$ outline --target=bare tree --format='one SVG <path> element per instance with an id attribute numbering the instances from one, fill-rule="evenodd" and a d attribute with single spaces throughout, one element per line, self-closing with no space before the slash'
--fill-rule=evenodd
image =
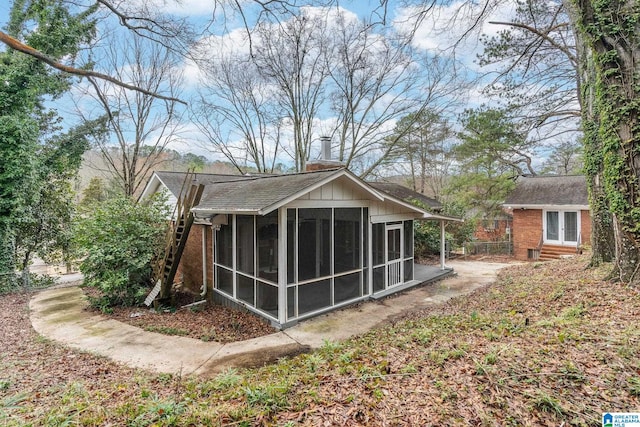
<path id="1" fill-rule="evenodd" d="M 268 82 L 260 76 L 254 63 L 248 58 L 234 53 L 217 57 L 208 63 L 204 70 L 204 77 L 201 82 L 202 89 L 199 96 L 194 101 L 192 118 L 206 139 L 205 143 L 208 149 L 221 153 L 241 172 L 245 172 L 247 167 L 253 167 L 260 172 L 273 173 L 280 148 L 280 133 L 281 121 Z"/>
<path id="2" fill-rule="evenodd" d="M 485 88 L 485 93 L 502 103 L 511 111 L 520 111 L 519 119 L 539 134 L 539 138 L 555 143 L 559 135 L 568 132 L 575 133 L 579 128 L 581 110 L 579 94 L 581 84 L 574 35 L 566 9 L 560 0 L 548 2 L 539 0 L 527 1 L 519 0 L 516 5 L 515 17 L 510 22 L 490 22 L 506 28 L 493 37 L 482 36 L 485 49 L 480 59 L 480 65 L 497 67 L 497 75 L 491 84 Z"/>
<path id="3" fill-rule="evenodd" d="M 328 47 L 325 52 L 326 67 L 331 77 L 331 109 L 337 115 L 335 134 L 338 141 L 338 160 L 344 162 L 347 167 L 361 166 L 361 174 L 366 176 L 386 157 L 386 153 L 381 155 L 378 160 L 370 164 L 362 163 L 362 155 L 373 149 L 385 150 L 382 145 L 392 129 L 388 124 L 413 110 L 420 109 L 425 97 L 421 99 L 417 86 L 424 82 L 420 77 L 422 71 L 416 66 L 415 58 L 410 45 L 411 39 L 402 37 L 390 31 L 373 33 L 374 27 L 365 22 L 344 13 L 338 13 L 332 31 L 328 32 Z"/>
<path id="4" fill-rule="evenodd" d="M 89 77 L 90 87 L 84 91 L 83 99 L 77 100 L 79 112 L 85 120 L 88 114 L 105 114 L 111 137 L 95 140 L 94 144 L 100 151 L 108 167 L 108 172 L 113 176 L 125 195 L 132 196 L 138 193 L 151 172 L 158 164 L 167 159 L 162 154 L 168 144 L 179 135 L 181 111 L 176 101 L 158 99 L 154 94 L 165 94 L 167 98 L 178 98 L 177 91 L 182 78 L 173 54 L 162 46 L 139 38 L 127 39 L 114 39 L 107 45 L 101 64 L 108 67 L 117 79 L 130 82 L 138 88 L 144 88 L 146 92 L 129 90 Z M 92 100 L 94 108 L 90 110 L 85 104 L 88 98 Z"/>
<path id="5" fill-rule="evenodd" d="M 310 154 L 311 145 L 314 135 L 314 120 L 318 118 L 321 107 L 325 99 L 325 84 L 328 74 L 328 70 L 324 61 L 326 17 L 309 13 L 312 9 L 308 8 L 280 25 L 260 24 L 256 27 L 255 49 L 251 52 L 258 71 L 275 89 L 272 93 L 277 106 L 276 110 L 285 115 L 284 122 L 292 129 L 293 149 L 289 151 L 297 171 L 304 170 Z"/>

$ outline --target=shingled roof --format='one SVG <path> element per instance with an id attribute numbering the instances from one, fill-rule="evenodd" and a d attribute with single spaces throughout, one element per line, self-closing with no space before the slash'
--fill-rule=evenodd
<path id="1" fill-rule="evenodd" d="M 265 176 L 246 177 L 240 180 L 229 180 L 225 182 L 219 182 L 214 185 L 207 185 L 200 203 L 193 212 L 201 211 L 227 213 L 233 212 L 265 214 L 288 200 L 313 187 L 320 185 L 338 175 L 347 173 L 344 169 L 335 169 L 293 174 Z"/>
<path id="2" fill-rule="evenodd" d="M 534 177 L 519 177 L 516 183 L 516 187 L 504 202 L 504 206 L 509 207 L 563 206 L 583 207 L 584 209 L 588 209 L 588 196 L 585 176 L 536 176 Z"/>
<path id="3" fill-rule="evenodd" d="M 155 174 L 158 178 L 169 190 L 176 197 L 180 194 L 185 178 L 187 172 L 160 171 L 156 171 Z M 193 184 L 202 184 L 206 185 L 216 183 L 250 179 L 253 177 L 246 175 L 231 175 L 219 174 L 197 173 L 193 173 Z"/>
<path id="4" fill-rule="evenodd" d="M 441 203 L 436 200 L 419 193 L 399 184 L 383 182 L 366 182 L 371 186 L 378 190 L 388 194 L 398 199 L 411 203 L 415 200 L 421 203 L 427 208 L 436 212 L 442 209 Z"/>
<path id="5" fill-rule="evenodd" d="M 346 179 L 369 195 L 372 200 L 386 201 L 403 205 L 421 215 L 425 219 L 460 221 L 460 219 L 427 212 L 425 209 L 419 208 L 404 200 L 402 196 L 377 188 L 361 180 L 344 168 L 282 175 L 237 175 L 195 174 L 192 179 L 193 184 L 204 184 L 205 188 L 200 203 L 191 210 L 196 214 L 206 215 L 220 213 L 231 213 L 265 215 L 308 192 L 312 191 L 335 179 Z M 158 187 L 150 184 L 154 181 L 163 185 L 171 192 L 174 197 L 178 197 L 186 175 L 184 172 L 167 172 L 157 171 L 149 181 L 142 197 L 152 194 Z M 406 189 L 413 195 L 418 194 Z"/>

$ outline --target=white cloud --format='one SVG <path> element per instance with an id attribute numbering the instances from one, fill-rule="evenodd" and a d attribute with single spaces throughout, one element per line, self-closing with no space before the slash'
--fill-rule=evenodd
<path id="1" fill-rule="evenodd" d="M 490 24 L 489 21 L 510 21 L 515 14 L 515 1 L 500 2 L 499 7 L 486 11 L 482 9 L 484 3 L 480 4 L 460 0 L 452 3 L 434 6 L 428 13 L 423 13 L 422 8 L 415 6 L 398 9 L 394 24 L 399 31 L 406 33 L 414 30 L 414 47 L 438 54 L 447 53 L 454 55 L 468 67 L 478 69 L 479 67 L 475 62 L 477 55 L 482 52 L 482 46 L 478 39 L 481 34 L 494 35 L 504 28 L 498 25 Z"/>

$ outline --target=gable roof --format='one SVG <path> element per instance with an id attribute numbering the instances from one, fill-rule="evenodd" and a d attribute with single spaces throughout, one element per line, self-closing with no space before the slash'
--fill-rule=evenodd
<path id="1" fill-rule="evenodd" d="M 460 221 L 460 219 L 433 214 L 385 192 L 379 192 L 344 168 L 282 175 L 234 175 L 196 174 L 193 179 L 193 184 L 204 184 L 205 188 L 200 203 L 191 210 L 198 216 L 206 216 L 214 214 L 228 214 L 233 213 L 242 214 L 265 215 L 294 200 L 334 180 L 341 178 L 347 180 L 367 194 L 374 200 L 391 202 L 405 207 L 426 219 L 438 219 Z M 159 188 L 151 184 L 154 182 L 163 184 L 177 199 L 183 184 L 186 172 L 154 172 L 141 197 L 149 196 Z"/>
<path id="2" fill-rule="evenodd" d="M 345 169 L 337 169 L 281 175 L 247 177 L 247 179 L 222 182 L 207 186 L 199 205 L 194 208 L 194 212 L 221 213 L 242 213 L 264 215 L 297 198 L 339 177 L 345 176 L 368 193 L 375 199 L 383 200 L 382 196 L 368 187 Z"/>
<path id="3" fill-rule="evenodd" d="M 418 192 L 396 183 L 382 182 L 366 182 L 376 189 L 394 197 L 410 203 L 414 200 L 416 200 L 421 203 L 426 207 L 435 211 L 440 211 L 442 207 L 441 203 L 434 199 L 426 196 Z"/>
<path id="4" fill-rule="evenodd" d="M 504 206 L 516 208 L 532 208 L 554 206 L 580 208 L 585 210 L 589 208 L 586 180 L 585 176 L 572 175 L 568 176 L 550 176 L 518 177 L 514 191 L 505 199 Z"/>

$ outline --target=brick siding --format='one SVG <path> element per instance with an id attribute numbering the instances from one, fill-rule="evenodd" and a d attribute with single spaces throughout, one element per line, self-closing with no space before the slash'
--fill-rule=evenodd
<path id="1" fill-rule="evenodd" d="M 200 289 L 203 283 L 202 270 L 203 261 L 202 252 L 202 232 L 203 228 L 206 230 L 205 237 L 207 245 L 206 258 L 208 287 L 211 288 L 213 275 L 212 274 L 212 230 L 211 226 L 194 224 L 191 229 L 179 266 L 175 281 L 177 282 L 182 281 L 185 289 L 193 293 L 201 293 Z"/>
<path id="2" fill-rule="evenodd" d="M 513 234 L 514 258 L 518 260 L 528 260 L 528 249 L 532 249 L 537 247 L 542 236 L 543 224 L 543 211 L 539 209 L 513 209 Z M 591 223 L 589 211 L 582 210 L 580 214 L 581 216 L 581 241 L 583 245 L 590 245 L 591 233 Z"/>

